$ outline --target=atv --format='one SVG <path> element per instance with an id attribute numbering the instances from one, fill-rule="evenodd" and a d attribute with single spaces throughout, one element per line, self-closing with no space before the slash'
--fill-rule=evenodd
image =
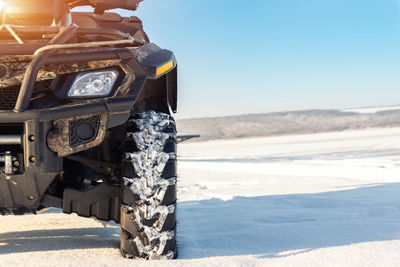
<path id="1" fill-rule="evenodd" d="M 122 226 L 120 248 L 123 256 L 129 258 L 160 259 L 171 259 L 177 257 L 176 240 L 176 146 L 177 141 L 175 121 L 171 115 L 177 111 L 177 64 L 173 53 L 150 42 L 143 28 L 141 20 L 134 16 L 126 17 L 105 11 L 116 8 L 135 10 L 141 0 L 8 0 L 0 2 L 1 11 L 0 32 L 0 215 L 19 215 L 42 212 L 49 208 L 60 208 L 65 213 L 106 221 L 114 221 Z M 93 12 L 71 12 L 72 7 L 93 6 Z"/>

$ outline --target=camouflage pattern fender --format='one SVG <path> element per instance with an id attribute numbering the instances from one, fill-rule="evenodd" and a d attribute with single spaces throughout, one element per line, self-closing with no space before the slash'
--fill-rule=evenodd
<path id="1" fill-rule="evenodd" d="M 108 117 L 106 114 L 91 114 L 89 115 L 62 119 L 54 121 L 53 126 L 54 126 L 50 131 L 47 137 L 47 144 L 50 149 L 58 154 L 59 157 L 63 157 L 75 153 L 90 149 L 101 144 L 104 140 L 106 133 L 106 129 Z M 98 116 L 99 120 L 98 127 L 93 140 L 86 143 L 77 145 L 75 146 L 71 145 L 72 133 L 71 125 L 75 121 L 85 120 L 90 119 Z"/>

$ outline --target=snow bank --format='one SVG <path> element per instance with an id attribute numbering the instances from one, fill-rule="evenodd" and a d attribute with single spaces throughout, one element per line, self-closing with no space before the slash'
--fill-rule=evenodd
<path id="1" fill-rule="evenodd" d="M 341 110 L 344 112 L 353 112 L 363 114 L 370 114 L 385 111 L 399 110 L 400 108 L 400 106 L 393 106 L 389 107 L 381 107 L 367 108 L 363 108 L 347 109 Z"/>

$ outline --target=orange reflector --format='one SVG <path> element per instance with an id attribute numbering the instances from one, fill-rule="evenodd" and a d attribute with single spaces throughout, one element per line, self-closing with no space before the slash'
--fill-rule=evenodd
<path id="1" fill-rule="evenodd" d="M 159 76 L 163 74 L 169 70 L 173 68 L 174 64 L 173 60 L 172 60 L 167 63 L 157 68 L 156 72 L 156 76 Z"/>

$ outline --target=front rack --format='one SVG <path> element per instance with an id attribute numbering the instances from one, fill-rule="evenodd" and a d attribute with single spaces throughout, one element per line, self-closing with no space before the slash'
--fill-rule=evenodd
<path id="1" fill-rule="evenodd" d="M 105 28 L 82 28 L 74 26 L 64 27 L 28 27 L 5 24 L 0 26 L 0 35 L 9 34 L 18 43 L 8 44 L 0 44 L 0 56 L 9 55 L 32 55 L 39 49 L 49 45 L 60 44 L 66 44 L 72 40 L 76 40 L 80 37 L 84 37 L 90 35 L 97 35 L 109 39 L 110 41 L 127 40 L 134 41 L 128 44 L 131 45 L 144 45 L 143 41 L 136 38 L 127 33 L 122 32 L 115 29 Z M 24 40 L 23 35 L 40 35 L 42 40 L 42 41 L 31 42 Z M 50 37 L 50 41 L 46 42 L 44 37 Z M 105 45 L 116 45 L 111 43 L 109 44 L 102 44 Z M 99 42 L 90 42 L 94 44 Z M 85 48 L 85 45 L 81 46 Z"/>

